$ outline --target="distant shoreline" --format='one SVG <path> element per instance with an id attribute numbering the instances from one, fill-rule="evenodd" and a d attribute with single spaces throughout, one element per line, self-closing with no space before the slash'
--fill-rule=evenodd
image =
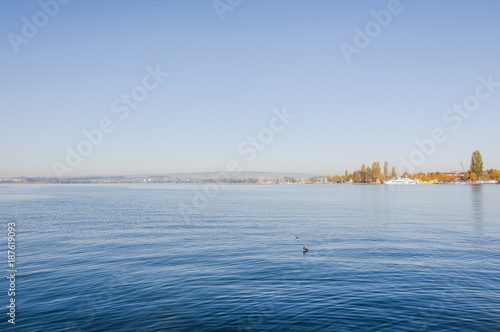
<path id="1" fill-rule="evenodd" d="M 439 182 L 431 184 L 430 183 L 412 184 L 396 184 L 398 185 L 379 183 L 345 183 L 315 182 L 317 183 L 309 182 L 301 183 L 297 182 L 293 183 L 273 183 L 265 182 L 261 183 L 257 182 L 227 181 L 219 181 L 215 180 L 209 181 L 177 181 L 165 182 L 143 181 L 80 181 L 62 180 L 57 182 L 29 181 L 0 181 L 0 185 L 28 185 L 32 184 L 43 185 L 51 184 L 56 185 L 70 185 L 79 184 L 83 185 L 92 184 L 102 185 L 113 184 L 136 184 L 140 185 L 149 184 L 191 184 L 195 185 L 204 184 L 235 184 L 258 185 L 369 185 L 378 186 L 383 185 L 392 187 L 407 186 L 451 185 L 491 185 L 500 184 L 500 182 L 493 183 L 477 181 L 479 182 Z"/>

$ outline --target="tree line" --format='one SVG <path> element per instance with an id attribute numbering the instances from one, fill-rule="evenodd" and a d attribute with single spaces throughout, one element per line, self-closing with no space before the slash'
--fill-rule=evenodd
<path id="1" fill-rule="evenodd" d="M 375 183 L 379 181 L 383 182 L 388 180 L 398 178 L 395 167 L 394 166 L 390 172 L 389 170 L 389 165 L 388 161 L 385 161 L 383 170 L 382 172 L 381 166 L 379 161 L 374 161 L 371 167 L 364 164 L 362 164 L 360 169 L 350 173 L 346 170 L 343 176 L 337 175 L 332 176 L 328 175 L 327 178 L 328 182 L 341 183 L 351 182 L 358 183 Z"/>
<path id="2" fill-rule="evenodd" d="M 471 163 L 468 171 L 451 173 L 433 172 L 411 174 L 407 173 L 403 174 L 404 177 L 426 181 L 453 182 L 457 180 L 466 181 L 491 180 L 500 181 L 500 171 L 495 169 L 483 171 L 483 162 L 481 153 L 478 151 L 474 151 L 471 157 Z M 385 160 L 383 172 L 379 161 L 372 163 L 372 167 L 362 164 L 360 169 L 350 173 L 346 170 L 344 175 L 327 175 L 327 181 L 334 183 L 345 183 L 349 182 L 360 183 L 374 183 L 387 181 L 398 177 L 394 166 L 389 173 L 389 164 Z"/>

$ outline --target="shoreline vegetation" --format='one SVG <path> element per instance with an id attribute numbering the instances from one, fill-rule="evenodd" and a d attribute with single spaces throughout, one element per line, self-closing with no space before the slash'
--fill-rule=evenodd
<path id="1" fill-rule="evenodd" d="M 81 177 L 58 179 L 60 178 L 31 178 L 25 177 L 9 179 L 0 179 L 0 184 L 149 184 L 159 184 L 164 183 L 177 184 L 197 184 L 212 183 L 235 184 L 351 184 L 370 185 L 383 184 L 389 181 L 382 181 L 378 178 L 364 182 L 360 180 L 356 182 L 352 180 L 352 174 L 348 174 L 348 181 L 344 181 L 344 176 L 340 177 L 340 181 L 336 177 L 326 176 L 306 178 L 280 177 L 265 177 L 241 179 L 225 178 L 208 178 L 180 179 L 164 177 L 123 177 L 119 176 L 113 177 Z M 418 184 L 499 184 L 500 180 L 498 177 L 494 178 L 490 175 L 500 173 L 497 169 L 492 172 L 487 171 L 488 177 L 486 178 L 474 181 L 465 179 L 467 172 L 462 176 L 459 172 L 455 177 L 454 173 L 443 173 L 437 172 L 410 174 L 406 174 L 406 179 L 419 180 Z"/>
<path id="2" fill-rule="evenodd" d="M 482 157 L 478 150 L 472 154 L 470 168 L 466 171 L 462 165 L 462 171 L 457 170 L 450 172 L 405 173 L 399 177 L 394 166 L 389 172 L 389 164 L 385 160 L 383 172 L 379 161 L 373 162 L 371 167 L 362 164 L 360 169 L 351 173 L 347 170 L 341 175 L 334 175 L 303 177 L 281 176 L 268 176 L 250 177 L 243 179 L 234 178 L 228 173 L 216 173 L 209 177 L 174 177 L 166 175 L 120 176 L 93 176 L 68 178 L 46 177 L 24 177 L 5 179 L 0 179 L 0 184 L 81 184 L 158 183 L 236 183 L 259 184 L 377 184 L 383 184 L 389 181 L 404 178 L 418 181 L 418 184 L 498 184 L 500 180 L 500 170 L 492 169 L 483 171 Z"/>
<path id="3" fill-rule="evenodd" d="M 401 177 L 404 178 L 418 181 L 418 184 L 498 184 L 500 180 L 500 170 L 492 169 L 483 171 L 483 165 L 482 156 L 479 151 L 474 151 L 471 157 L 471 161 L 469 170 L 465 170 L 461 161 L 462 172 L 458 170 L 450 172 L 430 172 L 424 173 L 422 172 L 413 174 L 405 172 Z M 371 167 L 362 164 L 360 169 L 350 173 L 347 169 L 343 175 L 327 176 L 328 182 L 339 183 L 354 183 L 377 184 L 382 184 L 387 181 L 399 179 L 394 166 L 389 173 L 389 164 L 385 160 L 383 172 L 379 161 L 374 161 Z"/>

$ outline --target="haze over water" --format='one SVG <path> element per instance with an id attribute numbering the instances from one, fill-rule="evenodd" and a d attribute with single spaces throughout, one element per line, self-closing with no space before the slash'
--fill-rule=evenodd
<path id="1" fill-rule="evenodd" d="M 197 190 L 204 190 L 204 185 L 0 185 L 0 207 L 4 218 L 17 222 L 18 286 L 15 330 L 24 331 L 175 331 L 201 330 L 240 331 L 278 330 L 287 331 L 492 331 L 500 328 L 500 207 L 498 203 L 499 186 L 436 185 L 428 186 L 302 185 L 228 185 L 209 201 L 208 207 L 183 214 L 181 204 L 190 204 Z M 7 289 L 7 282 L 3 277 L 0 287 Z M 301 252 L 302 245 L 310 249 L 305 255 Z"/>

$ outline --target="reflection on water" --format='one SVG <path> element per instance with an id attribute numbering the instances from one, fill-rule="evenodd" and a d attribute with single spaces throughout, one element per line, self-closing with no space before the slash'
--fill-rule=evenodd
<path id="1" fill-rule="evenodd" d="M 471 209 L 472 219 L 474 222 L 474 227 L 473 225 L 474 233 L 473 248 L 476 252 L 478 257 L 477 260 L 477 265 L 484 266 L 485 262 L 485 258 L 487 254 L 488 248 L 484 244 L 483 240 L 485 236 L 484 231 L 484 222 L 488 220 L 483 217 L 484 211 L 484 185 L 471 185 Z"/>
<path id="2" fill-rule="evenodd" d="M 471 208 L 473 220 L 476 221 L 483 221 L 483 185 L 471 185 L 471 196 L 472 194 L 471 204 L 472 208 Z"/>

